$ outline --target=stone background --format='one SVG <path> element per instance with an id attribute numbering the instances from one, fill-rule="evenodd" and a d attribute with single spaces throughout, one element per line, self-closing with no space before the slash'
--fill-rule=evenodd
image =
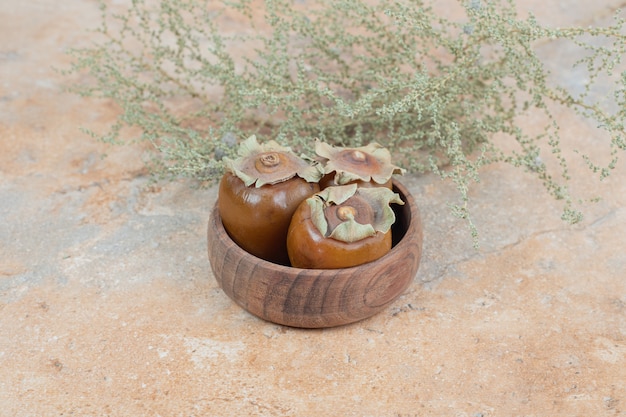
<path id="1" fill-rule="evenodd" d="M 626 170 L 623 165 L 603 183 L 587 177 L 583 164 L 571 166 L 576 193 L 604 196 L 601 202 L 585 206 L 585 222 L 573 227 L 560 221 L 560 208 L 531 176 L 503 165 L 484 169 L 482 185 L 472 191 L 475 221 L 481 233 L 481 250 L 473 250 L 466 226 L 449 215 L 446 203 L 456 196 L 453 187 L 431 176 L 409 176 L 404 179 L 419 204 L 425 225 L 425 253 L 414 283 L 391 307 L 372 318 L 349 326 L 323 330 L 298 330 L 263 322 L 235 306 L 216 285 L 206 257 L 206 221 L 216 198 L 216 189 L 195 190 L 186 182 L 150 184 L 141 161 L 142 148 L 135 146 L 109 148 L 88 138 L 78 127 L 104 130 L 117 110 L 107 101 L 87 100 L 63 92 L 67 80 L 54 69 L 68 66 L 67 48 L 90 43 L 88 30 L 99 22 L 96 0 L 0 0 L 0 416 L 426 416 L 626 416 Z M 552 24 L 602 24 L 623 1 L 519 0 L 521 10 L 533 11 L 541 22 Z M 579 148 L 592 155 L 607 154 L 593 126 L 566 111 L 558 113 L 567 148 Z M 584 84 L 579 74 L 566 70 L 575 55 L 561 44 L 545 44 L 539 48 L 557 77 L 574 89 Z"/>

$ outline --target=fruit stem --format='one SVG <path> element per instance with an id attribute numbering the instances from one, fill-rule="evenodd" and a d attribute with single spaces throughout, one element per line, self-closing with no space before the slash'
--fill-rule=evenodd
<path id="1" fill-rule="evenodd" d="M 274 172 L 282 166 L 281 158 L 279 154 L 275 152 L 267 152 L 259 155 L 255 163 L 255 166 L 258 172 L 265 174 Z"/>
<path id="2" fill-rule="evenodd" d="M 337 215 L 340 219 L 345 221 L 350 219 L 354 219 L 354 216 L 355 218 L 357 212 L 355 208 L 351 206 L 340 206 L 337 211 Z"/>
<path id="3" fill-rule="evenodd" d="M 362 152 L 358 150 L 354 150 L 352 153 L 352 157 L 354 161 L 358 162 L 362 162 L 366 161 L 367 157 L 366 157 L 365 153 Z"/>
<path id="4" fill-rule="evenodd" d="M 280 159 L 278 155 L 276 153 L 272 152 L 273 153 L 268 153 L 264 154 L 259 158 L 261 163 L 266 167 L 273 167 L 279 164 L 280 163 Z"/>

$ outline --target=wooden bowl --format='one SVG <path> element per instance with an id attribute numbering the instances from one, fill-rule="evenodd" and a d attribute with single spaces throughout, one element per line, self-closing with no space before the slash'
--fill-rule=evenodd
<path id="1" fill-rule="evenodd" d="M 320 328 L 338 326 L 368 318 L 384 309 L 406 290 L 415 277 L 421 257 L 423 236 L 421 219 L 417 205 L 407 189 L 400 182 L 393 180 L 394 192 L 398 192 L 406 205 L 401 206 L 393 204 L 397 219 L 392 229 L 394 243 L 390 252 L 377 260 L 354 267 L 337 269 L 303 269 L 275 264 L 253 256 L 234 243 L 223 227 L 216 203 L 208 224 L 208 254 L 213 273 L 223 291 L 242 308 L 264 320 L 288 326 L 306 328 Z"/>

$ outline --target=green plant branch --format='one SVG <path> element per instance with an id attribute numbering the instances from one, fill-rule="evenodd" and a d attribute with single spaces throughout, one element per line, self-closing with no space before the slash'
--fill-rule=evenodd
<path id="1" fill-rule="evenodd" d="M 570 193 L 569 162 L 551 104 L 572 109 L 610 134 L 610 161 L 602 167 L 581 153 L 586 165 L 602 179 L 613 169 L 626 146 L 624 127 L 626 119 L 626 70 L 612 86 L 617 111 L 609 111 L 590 99 L 590 92 L 602 75 L 613 76 L 626 52 L 625 22 L 616 12 L 613 24 L 606 27 L 549 28 L 540 26 L 533 16 L 519 20 L 512 1 L 458 0 L 466 15 L 456 22 L 437 15 L 426 0 L 379 0 L 371 4 L 355 0 L 318 0 L 305 10 L 288 0 L 266 0 L 260 14 L 248 0 L 230 0 L 223 8 L 238 12 L 254 31 L 227 34 L 220 25 L 220 11 L 210 11 L 207 0 L 159 0 L 155 8 L 140 0 L 134 0 L 127 14 L 110 15 L 103 5 L 100 31 L 107 42 L 71 52 L 76 59 L 70 72 L 90 74 L 93 81 L 75 88 L 82 95 L 108 97 L 121 107 L 120 117 L 104 135 L 89 134 L 116 142 L 124 126 L 140 127 L 141 139 L 149 141 L 156 150 L 152 164 L 159 176 L 187 176 L 209 183 L 221 175 L 223 156 L 233 156 L 236 142 L 254 133 L 261 139 L 274 139 L 301 152 L 311 152 L 314 137 L 345 146 L 358 146 L 374 140 L 389 148 L 400 164 L 414 172 L 432 172 L 456 184 L 460 201 L 450 205 L 453 214 L 467 220 L 476 243 L 477 232 L 471 219 L 469 193 L 483 166 L 501 161 L 533 173 L 552 197 L 563 201 L 563 217 L 574 223 L 582 218 Z M 574 64 L 587 70 L 589 82 L 579 97 L 554 83 L 536 51 L 538 46 L 557 40 L 572 42 L 588 54 Z M 530 133 L 517 123 L 520 116 L 540 111 L 547 120 L 542 133 Z M 505 153 L 491 138 L 497 134 L 510 138 L 519 148 Z M 234 44 L 247 46 L 247 53 L 240 57 L 228 52 Z M 546 147 L 557 164 L 549 165 L 540 158 Z M 602 40 L 612 47 L 594 45 L 585 39 Z M 220 94 L 209 91 L 219 86 Z"/>

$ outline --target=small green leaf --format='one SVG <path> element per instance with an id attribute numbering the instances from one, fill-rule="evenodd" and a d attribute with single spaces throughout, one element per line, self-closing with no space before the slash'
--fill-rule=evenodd
<path id="1" fill-rule="evenodd" d="M 326 236 L 328 232 L 328 224 L 325 217 L 324 212 L 324 202 L 317 196 L 313 196 L 306 200 L 311 212 L 311 220 L 314 225 L 322 236 Z"/>
<path id="2" fill-rule="evenodd" d="M 335 186 L 328 187 L 318 193 L 319 196 L 325 201 L 327 205 L 332 204 L 339 205 L 343 203 L 347 200 L 354 195 L 358 188 L 357 184 L 347 184 L 349 185 Z"/>
<path id="3" fill-rule="evenodd" d="M 359 195 L 365 197 L 374 210 L 375 216 L 375 220 L 372 225 L 375 230 L 385 233 L 389 230 L 396 220 L 394 212 L 390 205 L 393 203 L 401 205 L 404 205 L 404 203 L 398 194 L 385 187 L 372 187 L 370 188 L 360 188 L 358 191 Z"/>
<path id="4" fill-rule="evenodd" d="M 329 236 L 329 238 L 349 243 L 356 242 L 376 234 L 376 231 L 372 225 L 368 224 L 363 225 L 355 221 L 353 217 L 336 226 Z"/>

